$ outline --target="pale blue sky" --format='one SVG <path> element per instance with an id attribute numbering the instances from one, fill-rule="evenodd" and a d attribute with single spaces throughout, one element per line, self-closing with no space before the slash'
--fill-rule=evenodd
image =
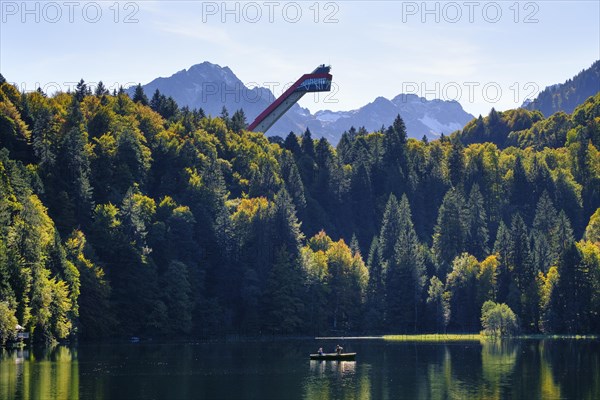
<path id="1" fill-rule="evenodd" d="M 67 88 L 69 84 L 82 78 L 89 82 L 104 81 L 108 86 L 149 81 L 159 76 L 166 76 L 204 61 L 229 66 L 243 82 L 265 85 L 277 81 L 276 95 L 282 86 L 322 63 L 331 64 L 337 91 L 326 98 L 305 96 L 300 104 L 314 111 L 321 109 L 346 110 L 357 108 L 381 96 L 391 98 L 405 91 L 430 98 L 457 99 L 471 114 L 487 113 L 492 106 L 500 110 L 517 107 L 530 95 L 550 84 L 562 82 L 600 58 L 600 1 L 482 1 L 432 2 L 388 1 L 228 2 L 227 7 L 234 12 L 225 15 L 222 2 L 181 1 L 161 2 L 119 2 L 115 8 L 115 1 L 75 1 L 72 6 L 64 3 L 28 2 L 24 11 L 21 1 L 2 1 L 0 5 L 0 73 L 26 90 L 32 90 L 39 83 L 50 91 L 55 87 Z M 128 14 L 134 23 L 124 23 Z"/>

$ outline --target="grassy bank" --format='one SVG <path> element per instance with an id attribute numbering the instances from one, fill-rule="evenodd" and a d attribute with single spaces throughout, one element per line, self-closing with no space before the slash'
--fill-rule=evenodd
<path id="1" fill-rule="evenodd" d="M 386 335 L 382 336 L 382 339 L 390 341 L 419 342 L 449 342 L 472 341 L 481 341 L 492 340 L 494 337 L 478 334 L 416 334 L 412 335 Z M 600 335 L 516 335 L 518 336 L 507 337 L 507 338 L 520 340 L 533 339 L 556 340 L 600 340 Z"/>
<path id="2" fill-rule="evenodd" d="M 392 341 L 419 342 L 444 342 L 467 341 L 480 341 L 485 340 L 485 336 L 478 334 L 416 334 L 412 335 L 385 335 L 381 337 L 385 340 Z"/>

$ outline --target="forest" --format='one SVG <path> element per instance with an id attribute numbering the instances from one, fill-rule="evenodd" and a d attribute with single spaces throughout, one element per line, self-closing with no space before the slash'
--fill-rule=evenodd
<path id="1" fill-rule="evenodd" d="M 530 110 L 540 110 L 545 116 L 549 116 L 554 113 L 561 111 L 571 114 L 578 105 L 584 102 L 587 98 L 596 94 L 600 85 L 600 60 L 593 63 L 589 68 L 583 70 L 575 76 L 563 83 L 550 86 L 541 91 L 535 100 L 527 102 L 522 106 Z"/>
<path id="2" fill-rule="evenodd" d="M 280 138 L 247 131 L 243 110 L 214 117 L 183 107 L 156 91 L 150 98 L 138 87 L 132 99 L 122 90 L 110 93 L 101 83 L 92 90 L 82 79 L 74 92 L 47 95 L 41 91 L 22 93 L 0 76 L 0 344 L 14 336 L 13 327 L 19 324 L 39 343 L 70 338 L 95 339 L 111 337 L 201 337 L 230 334 L 257 335 L 300 335 L 447 332 L 480 332 L 482 314 L 493 301 L 514 312 L 520 333 L 600 334 L 600 92 L 568 114 L 560 112 L 545 118 L 540 112 L 521 109 L 497 112 L 472 120 L 462 131 L 432 141 L 409 139 L 401 116 L 378 132 L 350 128 L 336 147 L 305 132 Z"/>

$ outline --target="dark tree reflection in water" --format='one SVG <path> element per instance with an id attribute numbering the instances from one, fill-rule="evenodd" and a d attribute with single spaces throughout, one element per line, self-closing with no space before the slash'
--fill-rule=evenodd
<path id="1" fill-rule="evenodd" d="M 72 348 L 61 346 L 39 350 L 1 350 L 0 355 L 0 399 L 132 399 L 301 399 L 305 400 L 433 399 L 484 399 L 527 398 L 600 399 L 600 340 L 543 339 L 494 342 L 413 343 L 376 340 L 347 340 L 342 343 L 345 350 L 359 353 L 355 361 L 310 361 L 307 355 L 320 347 L 332 348 L 337 344 L 333 341 L 297 340 L 250 341 L 185 344 L 160 344 L 156 343 L 85 345 Z"/>

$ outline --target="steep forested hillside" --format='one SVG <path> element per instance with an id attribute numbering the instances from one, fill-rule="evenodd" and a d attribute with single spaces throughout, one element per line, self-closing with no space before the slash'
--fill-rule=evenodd
<path id="1" fill-rule="evenodd" d="M 541 111 L 543 115 L 548 116 L 560 111 L 569 114 L 579 105 L 583 103 L 587 98 L 594 95 L 600 91 L 600 60 L 593 63 L 591 67 L 582 71 L 574 77 L 561 84 L 557 84 L 546 88 L 540 93 L 536 99 L 523 106 L 529 110 L 537 110 Z"/>
<path id="2" fill-rule="evenodd" d="M 574 110 L 572 114 L 567 114 L 563 112 L 558 112 L 546 118 L 538 111 L 528 111 L 524 109 L 518 109 L 501 112 L 492 109 L 489 115 L 484 118 L 480 116 L 467 124 L 462 131 L 458 131 L 452 134 L 465 144 L 491 142 L 502 148 L 513 146 L 523 148 L 532 147 L 541 151 L 544 147 L 558 148 L 567 145 L 581 135 L 587 136 L 594 135 L 593 141 L 597 144 L 598 126 L 598 117 L 600 117 L 600 91 L 594 95 L 590 97 Z"/>
<path id="3" fill-rule="evenodd" d="M 328 332 L 384 332 L 479 331 L 482 304 L 488 300 L 507 304 L 518 315 L 520 328 L 527 332 L 600 332 L 600 141 L 598 112 L 582 112 L 567 133 L 567 140 L 553 147 L 500 148 L 494 143 L 463 144 L 455 137 L 428 142 L 409 139 L 400 116 L 384 132 L 346 132 L 335 149 L 325 139 L 313 140 L 309 132 L 272 143 L 264 135 L 245 131 L 242 113 L 212 119 L 159 96 L 150 101 L 140 92 L 131 100 L 124 92 L 109 94 L 101 86 L 92 94 L 82 80 L 74 93 L 60 93 L 50 98 L 40 92 L 22 94 L 3 81 L 0 88 L 0 327 L 23 325 L 38 340 L 63 339 L 75 333 L 87 338 L 109 335 L 196 335 L 230 333 L 322 334 Z M 539 126 L 531 142 L 552 135 L 539 114 L 528 113 L 529 123 L 511 123 L 521 130 Z M 496 124 L 486 121 L 490 138 L 498 134 Z M 600 97 L 596 96 L 585 106 L 598 111 Z M 14 334 L 10 329 L 0 328 L 2 341 Z"/>

